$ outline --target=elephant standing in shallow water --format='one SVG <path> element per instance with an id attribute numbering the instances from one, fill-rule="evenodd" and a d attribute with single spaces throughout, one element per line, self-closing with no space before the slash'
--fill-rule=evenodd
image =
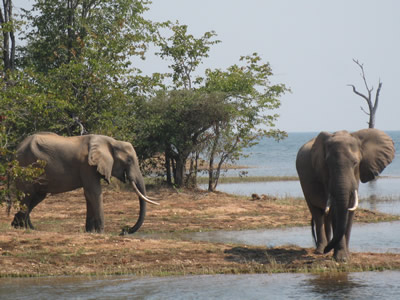
<path id="1" fill-rule="evenodd" d="M 19 183 L 18 188 L 26 194 L 22 202 L 25 207 L 16 214 L 12 223 L 13 227 L 28 227 L 33 228 L 29 215 L 33 208 L 43 200 L 48 193 L 55 194 L 69 191 L 83 187 L 86 200 L 87 211 L 86 216 L 86 232 L 104 232 L 104 221 L 103 202 L 101 184 L 101 177 L 109 183 L 112 175 L 123 182 L 129 180 L 139 197 L 140 205 L 139 217 L 135 225 L 127 233 L 133 233 L 138 230 L 144 221 L 146 210 L 146 202 L 158 204 L 147 197 L 144 181 L 140 171 L 137 157 L 134 148 L 130 143 L 116 140 L 108 136 L 96 135 L 90 135 L 71 137 L 64 137 L 51 133 L 39 133 L 28 137 L 20 144 L 17 150 L 17 159 L 23 167 L 41 160 L 46 162 L 44 174 L 35 182 L 25 182 Z"/>
<path id="2" fill-rule="evenodd" d="M 301 147 L 297 155 L 296 166 L 303 192 L 312 216 L 312 223 L 315 224 L 316 238 L 313 229 L 313 234 L 316 241 L 316 253 L 327 253 L 334 248 L 334 258 L 339 261 L 346 261 L 349 256 L 349 242 L 354 212 L 358 204 L 358 189 L 360 180 L 364 183 L 375 179 L 393 159 L 395 150 L 392 139 L 385 133 L 376 129 L 366 129 L 351 133 L 344 131 L 333 133 L 321 132 L 318 136 Z M 331 228 L 334 234 L 331 240 Z"/>

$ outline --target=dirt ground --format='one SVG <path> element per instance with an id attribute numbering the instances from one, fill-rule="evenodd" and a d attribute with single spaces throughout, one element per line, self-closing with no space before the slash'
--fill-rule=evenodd
<path id="1" fill-rule="evenodd" d="M 257 200 L 223 193 L 210 193 L 199 190 L 194 191 L 163 188 L 149 189 L 149 195 L 160 199 L 160 206 L 148 205 L 146 219 L 139 232 L 133 235 L 119 236 L 122 227 L 134 224 L 137 218 L 138 204 L 137 197 L 132 191 L 106 188 L 104 192 L 105 234 L 89 234 L 84 232 L 86 208 L 82 190 L 50 196 L 37 206 L 31 214 L 31 220 L 37 230 L 14 229 L 10 226 L 15 210 L 8 217 L 3 207 L 0 213 L 0 277 L 15 276 L 92 275 L 130 274 L 149 276 L 231 273 L 355 271 L 400 269 L 400 254 L 352 253 L 350 263 L 337 263 L 332 260 L 332 253 L 325 255 L 315 255 L 312 248 L 302 248 L 290 245 L 271 248 L 242 245 L 189 241 L 178 237 L 177 233 L 216 230 L 220 229 L 233 230 L 272 228 L 287 226 L 309 226 L 310 216 L 304 200 L 291 198 L 277 199 L 267 196 Z M 398 220 L 399 217 L 359 209 L 356 213 L 356 222 L 372 222 Z M 165 233 L 157 238 L 150 238 L 146 233 Z"/>

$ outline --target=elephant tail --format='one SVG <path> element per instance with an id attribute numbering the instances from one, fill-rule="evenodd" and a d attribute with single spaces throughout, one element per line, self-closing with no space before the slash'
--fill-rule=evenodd
<path id="1" fill-rule="evenodd" d="M 317 245 L 317 241 L 315 229 L 315 223 L 313 218 L 311 218 L 311 230 L 313 238 L 314 239 L 315 245 Z"/>

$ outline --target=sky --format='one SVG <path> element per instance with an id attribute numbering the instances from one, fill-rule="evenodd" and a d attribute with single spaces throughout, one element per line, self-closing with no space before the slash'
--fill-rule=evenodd
<path id="1" fill-rule="evenodd" d="M 164 21 L 169 20 L 188 25 L 188 32 L 198 38 L 208 31 L 214 30 L 221 43 L 212 46 L 209 58 L 205 59 L 199 69 L 200 75 L 206 68 L 217 69 L 224 69 L 239 62 L 240 56 L 257 52 L 263 60 L 271 64 L 274 75 L 270 80 L 274 83 L 283 83 L 292 90 L 280 98 L 283 105 L 276 111 L 280 116 L 276 127 L 287 132 L 308 131 L 329 131 L 346 130 L 353 131 L 368 127 L 368 116 L 361 110 L 361 106 L 367 110 L 366 101 L 353 93 L 352 88 L 347 84 L 354 84 L 359 92 L 367 93 L 361 77 L 359 68 L 352 60 L 356 59 L 363 63 L 368 84 L 376 90 L 380 79 L 383 84 L 379 99 L 379 104 L 376 116 L 376 128 L 384 130 L 400 130 L 400 94 L 397 89 L 400 88 L 400 1 L 395 0 L 250 0 L 154 0 L 145 16 L 152 21 Z M 144 62 L 138 62 L 138 66 L 147 74 L 167 71 L 168 63 L 150 55 Z M 13 1 L 18 6 L 30 5 L 33 1 L 25 0 Z"/>

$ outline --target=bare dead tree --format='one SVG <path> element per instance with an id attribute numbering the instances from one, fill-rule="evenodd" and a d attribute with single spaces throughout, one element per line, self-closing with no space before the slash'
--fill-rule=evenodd
<path id="1" fill-rule="evenodd" d="M 3 42 L 0 47 L 3 53 L 4 73 L 8 70 L 13 70 L 15 67 L 15 37 L 14 32 L 12 28 L 13 24 L 13 16 L 12 9 L 13 7 L 12 0 L 2 0 L 3 6 L 4 8 L 0 7 L 0 25 L 3 37 Z"/>
<path id="2" fill-rule="evenodd" d="M 361 110 L 366 114 L 369 116 L 369 123 L 368 121 L 369 128 L 374 128 L 375 126 L 375 115 L 378 107 L 379 97 L 380 92 L 383 84 L 379 78 L 378 87 L 375 94 L 375 99 L 373 102 L 372 97 L 372 93 L 374 89 L 373 87 L 370 88 L 367 83 L 364 69 L 364 65 L 357 60 L 353 59 L 354 62 L 358 65 L 361 70 L 361 76 L 368 94 L 366 95 L 358 91 L 357 91 L 355 86 L 351 84 L 347 85 L 352 87 L 355 94 L 361 97 L 366 100 L 368 107 L 369 112 L 367 112 L 361 105 Z"/>

